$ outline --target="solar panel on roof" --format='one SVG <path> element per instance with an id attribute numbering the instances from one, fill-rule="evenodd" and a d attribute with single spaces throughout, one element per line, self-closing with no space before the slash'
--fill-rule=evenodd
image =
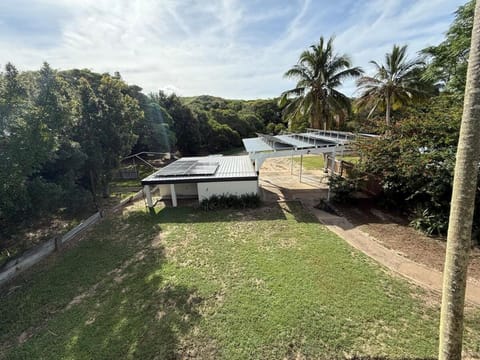
<path id="1" fill-rule="evenodd" d="M 198 162 L 194 167 L 189 170 L 189 174 L 192 175 L 214 175 L 219 166 L 218 162 L 208 162 L 210 163 L 202 162 Z"/>
<path id="2" fill-rule="evenodd" d="M 158 178 L 167 177 L 175 177 L 198 176 L 203 176 L 214 175 L 217 170 L 219 166 L 219 162 L 205 162 L 193 160 L 187 160 L 183 161 L 178 161 L 173 163 L 158 171 L 154 176 Z"/>

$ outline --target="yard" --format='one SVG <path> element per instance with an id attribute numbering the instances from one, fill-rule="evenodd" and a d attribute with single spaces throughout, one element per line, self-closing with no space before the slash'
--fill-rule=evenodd
<path id="1" fill-rule="evenodd" d="M 324 164 L 324 155 L 304 155 L 302 163 L 305 170 L 323 170 L 325 165 Z M 358 156 L 345 155 L 343 156 L 337 154 L 336 159 L 338 160 L 342 160 L 354 163 L 356 163 L 360 160 Z M 294 156 L 294 160 L 299 166 L 300 162 L 300 157 L 299 156 L 295 157 Z"/>
<path id="2" fill-rule="evenodd" d="M 249 358 L 341 358 L 354 355 L 419 358 L 434 358 L 437 350 L 438 305 L 436 297 L 392 276 L 323 227 L 297 203 L 284 203 L 254 210 L 206 212 L 189 208 L 165 208 L 154 216 L 147 215 L 141 201 L 120 215 L 112 216 L 101 223 L 73 248 L 49 260 L 1 291 L 0 300 L 0 359 L 43 359 L 204 358 L 244 359 Z M 472 356 L 480 357 L 480 310 L 467 309 L 466 347 Z"/>

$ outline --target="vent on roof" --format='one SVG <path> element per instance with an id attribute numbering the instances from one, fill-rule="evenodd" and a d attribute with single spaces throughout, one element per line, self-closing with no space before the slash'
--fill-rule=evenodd
<path id="1" fill-rule="evenodd" d="M 186 160 L 184 161 L 177 161 L 167 166 L 156 173 L 155 177 L 159 178 L 164 177 L 175 177 L 198 176 L 211 176 L 215 174 L 219 166 L 219 162 L 211 162 L 191 160 Z"/>

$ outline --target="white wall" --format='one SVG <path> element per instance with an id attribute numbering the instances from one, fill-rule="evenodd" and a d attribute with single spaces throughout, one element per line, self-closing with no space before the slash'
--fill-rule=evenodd
<path id="1" fill-rule="evenodd" d="M 197 191 L 197 184 L 195 183 L 176 183 L 175 186 L 175 190 L 177 197 L 197 197 L 198 192 Z M 170 184 L 162 184 L 160 185 L 159 186 L 160 192 L 160 196 L 169 198 L 171 195 Z"/>
<path id="2" fill-rule="evenodd" d="M 237 181 L 215 182 L 205 182 L 197 184 L 198 188 L 198 192 L 199 202 L 214 195 L 220 195 L 227 194 L 231 195 L 254 194 L 258 193 L 258 180 L 251 180 L 249 181 Z"/>

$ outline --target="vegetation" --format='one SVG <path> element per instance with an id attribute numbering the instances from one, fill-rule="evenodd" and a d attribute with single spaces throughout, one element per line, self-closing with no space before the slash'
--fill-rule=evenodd
<path id="1" fill-rule="evenodd" d="M 410 111 L 409 115 L 393 127 L 388 137 L 382 137 L 366 142 L 359 143 L 357 149 L 361 156 L 362 161 L 359 165 L 358 169 L 376 177 L 383 188 L 381 199 L 385 206 L 403 210 L 409 213 L 413 218 L 416 226 L 432 234 L 444 234 L 447 225 L 456 145 L 461 115 L 461 104 L 450 95 L 445 94 L 434 98 Z"/>
<path id="2" fill-rule="evenodd" d="M 430 60 L 424 76 L 428 79 L 434 81 L 438 86 L 446 91 L 458 94 L 463 96 L 465 89 L 465 84 L 467 69 L 467 63 L 470 46 L 474 15 L 475 1 L 471 0 L 464 5 L 459 7 L 455 14 L 455 18 L 446 35 L 446 39 L 438 45 L 425 48 L 422 53 L 427 56 Z"/>
<path id="3" fill-rule="evenodd" d="M 478 172 L 480 156 L 480 128 L 478 123 L 480 119 L 480 74 L 478 70 L 480 66 L 480 3 L 476 2 L 475 13 L 467 73 L 466 88 L 460 132 L 456 157 L 451 205 L 448 230 L 447 247 L 445 261 L 440 327 L 439 360 L 460 360 L 462 356 L 464 321 L 464 308 L 472 229 L 473 220 L 478 183 Z"/>
<path id="4" fill-rule="evenodd" d="M 387 128 L 391 125 L 391 111 L 393 107 L 399 107 L 426 96 L 429 89 L 428 83 L 422 80 L 421 74 L 423 62 L 419 59 L 407 60 L 407 45 L 401 47 L 394 45 L 391 53 L 385 54 L 385 64 L 381 65 L 375 61 L 370 62 L 375 65 L 376 71 L 374 76 L 362 76 L 357 82 L 359 89 L 362 93 L 358 101 L 359 107 L 371 107 L 370 114 L 372 113 L 379 107 L 385 109 L 385 119 Z"/>
<path id="5" fill-rule="evenodd" d="M 304 169 L 307 170 L 323 170 L 325 166 L 324 157 L 323 155 L 304 155 L 302 161 L 300 161 L 300 157 L 294 157 L 294 161 L 299 165 L 301 162 Z M 356 163 L 359 161 L 359 157 L 351 155 L 337 155 L 336 158 L 338 160 L 342 160 L 347 162 Z"/>
<path id="6" fill-rule="evenodd" d="M 438 332 L 438 308 L 427 306 L 424 297 L 429 295 L 407 283 L 388 274 L 324 228 L 297 203 L 279 206 L 247 210 L 206 212 L 189 208 L 167 208 L 154 216 L 148 215 L 140 204 L 121 215 L 106 219 L 73 248 L 17 281 L 0 295 L 1 342 L 0 358 L 16 359 L 35 358 L 92 358 L 101 359 L 140 358 L 144 359 L 185 357 L 239 359 L 246 358 L 323 357 L 368 356 L 435 358 Z M 467 313 L 466 344 L 473 357 L 480 354 L 480 314 L 475 310 Z"/>
<path id="7" fill-rule="evenodd" d="M 255 194 L 243 194 L 239 196 L 233 195 L 214 195 L 208 198 L 201 201 L 200 207 L 207 211 L 211 210 L 228 209 L 236 209 L 255 208 L 260 206 L 261 202 L 259 195 Z"/>
<path id="8" fill-rule="evenodd" d="M 465 5 L 460 7 L 444 41 L 440 45 L 423 50 L 423 54 L 428 55 L 426 68 L 411 65 L 415 70 L 408 76 L 412 81 L 414 91 L 407 91 L 411 94 L 404 97 L 407 101 L 404 106 L 397 106 L 396 101 L 392 101 L 391 119 L 395 119 L 388 127 L 385 123 L 385 108 L 370 108 L 368 113 L 356 104 L 355 113 L 348 124 L 356 131 L 381 134 L 382 136 L 373 141 L 358 144 L 362 160 L 359 169 L 376 177 L 384 190 L 379 199 L 383 205 L 403 211 L 412 218 L 412 225 L 430 234 L 445 235 L 448 225 L 454 168 L 463 102 L 463 85 L 466 80 L 466 62 L 461 58 L 468 55 L 473 19 L 474 1 L 470 1 Z M 442 89 L 439 94 L 429 93 L 430 97 L 417 101 L 421 85 L 434 82 Z M 477 243 L 480 238 L 480 223 L 475 215 L 473 227 L 473 238 Z M 380 94 L 375 95 L 376 89 L 372 86 L 372 97 L 361 98 L 359 102 L 368 100 L 385 101 Z M 397 48 L 395 58 L 405 58 L 405 52 L 401 53 L 402 48 Z M 480 208 L 477 195 L 475 208 L 477 213 Z M 377 82 L 381 89 L 383 82 Z M 409 65 L 399 67 L 409 69 Z M 378 65 L 380 72 L 383 66 Z"/>
<path id="9" fill-rule="evenodd" d="M 280 103 L 291 123 L 289 127 L 293 130 L 303 129 L 308 126 L 315 128 L 332 128 L 335 116 L 339 120 L 346 117 L 350 110 L 350 99 L 338 90 L 345 79 L 359 77 L 364 72 L 358 67 L 352 67 L 349 57 L 345 55 L 335 55 L 333 47 L 333 37 L 326 41 L 321 37 L 318 44 L 313 45 L 301 54 L 297 64 L 285 73 L 285 77 L 297 79 L 298 81 L 295 88 L 284 92 L 281 97 Z"/>
<path id="10" fill-rule="evenodd" d="M 254 136 L 257 131 L 279 132 L 285 129 L 276 100 L 233 101 L 209 97 L 182 99 L 174 94 L 168 96 L 163 93 L 144 95 L 138 86 L 126 84 L 119 75 L 99 74 L 86 70 L 55 71 L 46 62 L 39 71 L 21 73 L 11 64 L 6 64 L 4 73 L 0 73 L 0 181 L 0 252 L 8 255 L 14 252 L 4 249 L 12 246 L 12 235 L 36 219 L 52 217 L 65 217 L 92 212 L 99 208 L 98 194 L 109 197 L 114 174 L 120 165 L 121 158 L 140 151 L 168 152 L 180 151 L 184 156 L 226 151 L 241 147 L 241 136 Z"/>

